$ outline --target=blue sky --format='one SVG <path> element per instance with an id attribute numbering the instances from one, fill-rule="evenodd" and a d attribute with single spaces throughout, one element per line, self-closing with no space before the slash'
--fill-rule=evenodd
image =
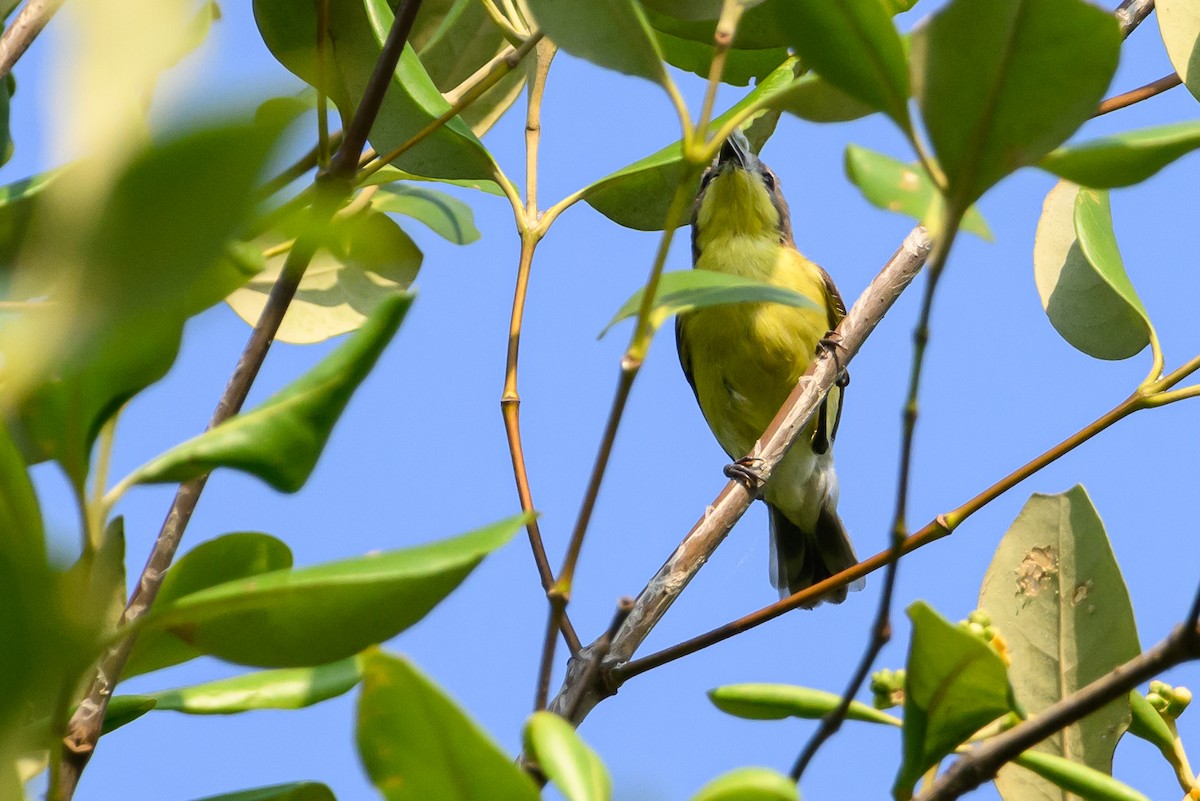
<path id="1" fill-rule="evenodd" d="M 403 225 L 426 252 L 417 299 L 396 340 L 350 405 L 313 477 L 299 494 L 284 497 L 254 479 L 221 471 L 209 482 L 183 548 L 230 531 L 261 530 L 284 538 L 303 565 L 445 537 L 509 515 L 518 509 L 498 406 L 518 241 L 506 200 L 459 191 L 474 209 L 482 241 L 457 248 L 410 221 Z M 1124 399 L 1148 370 L 1148 352 L 1122 363 L 1098 362 L 1072 349 L 1049 325 L 1038 300 L 1031 269 L 1033 233 L 1051 176 L 1024 169 L 980 202 L 997 242 L 960 237 L 937 297 L 917 434 L 909 524 L 913 529 L 955 506 Z M 876 575 L 842 606 L 793 614 L 633 680 L 591 714 L 580 731 L 610 764 L 617 799 L 682 799 L 728 768 L 755 763 L 787 771 L 812 727 L 802 722 L 755 723 L 729 718 L 708 704 L 703 692 L 724 683 L 777 680 L 838 691 L 861 653 L 882 581 Z M 1196 584 L 1197 400 L 1137 414 L 994 502 L 947 538 L 903 560 L 896 606 L 922 598 L 952 620 L 971 612 L 995 545 L 1031 492 L 1059 492 L 1083 482 L 1104 520 L 1130 589 L 1144 648 L 1162 639 L 1186 611 Z M 559 564 L 608 411 L 629 322 L 597 341 L 597 333 L 647 275 L 659 235 L 623 230 L 582 204 L 562 216 L 536 255 L 522 347 L 522 423 L 532 484 L 553 564 Z M 569 613 L 586 642 L 604 630 L 619 595 L 635 595 L 723 485 L 725 456 L 708 431 L 680 372 L 668 331 L 655 345 L 634 389 L 583 554 Z M 324 781 L 343 799 L 375 798 L 353 751 L 354 695 L 296 712 L 263 712 L 222 719 L 154 713 L 104 739 L 83 780 L 78 798 L 182 800 L 300 778 Z M 530 703 L 546 610 L 527 545 L 521 537 L 489 559 L 434 614 L 390 644 L 434 677 L 514 754 Z M 857 297 L 912 225 L 869 206 L 842 174 L 843 147 L 852 142 L 908 159 L 904 143 L 881 118 L 824 127 L 784 118 L 762 156 L 781 177 L 800 249 L 831 271 L 848 303 Z M 540 194 L 545 205 L 679 137 L 674 113 L 660 89 L 559 54 L 546 92 Z M 903 296 L 854 362 L 837 451 L 843 516 L 862 557 L 884 549 L 893 508 L 901 416 L 918 293 Z M 1159 332 L 1170 368 L 1200 352 L 1194 309 L 1200 288 L 1192 198 L 1200 162 L 1193 155 L 1138 188 L 1113 192 L 1114 217 L 1126 264 Z M 180 359 L 167 379 L 137 398 L 119 422 L 112 475 L 119 475 L 203 428 L 249 331 L 222 305 L 189 323 Z M 261 45 L 247 4 L 230 2 L 204 48 L 181 64 L 164 87 L 155 118 L 163 124 L 301 88 Z M 771 603 L 764 508 L 754 507 L 641 649 L 649 653 Z M 852 723 L 821 752 L 803 784 L 806 798 L 885 797 L 901 756 L 897 732 Z M 52 166 L 43 143 L 51 102 L 44 74 L 64 40 L 53 24 L 18 66 L 12 125 L 17 152 L 0 177 L 10 182 Z M 1195 99 L 1181 89 L 1087 124 L 1080 138 L 1196 117 Z M 131 571 L 141 567 L 174 489 L 143 487 L 123 500 Z M 1122 742 L 1115 773 L 1153 799 L 1179 796 L 1171 771 L 1144 742 Z M 1113 89 L 1123 92 L 1170 71 L 1152 17 L 1127 43 Z M 261 400 L 315 362 L 332 346 L 274 346 L 249 401 Z M 49 525 L 64 544 L 74 542 L 75 513 L 60 478 L 45 466 L 36 471 Z M 123 684 L 128 692 L 194 683 L 241 671 L 213 660 L 201 660 Z M 484 139 L 512 178 L 523 175 L 522 115 L 516 110 Z M 901 667 L 909 629 L 898 611 L 896 635 L 876 666 Z M 703 86 L 698 77 L 678 76 L 692 109 L 698 109 Z M 685 236 L 679 236 L 668 269 L 690 267 Z M 1180 722 L 1185 744 L 1200 740 L 1194 712 Z M 1162 678 L 1195 685 L 1200 672 L 1192 665 Z M 900 19 L 906 28 L 930 10 L 923 3 Z M 744 90 L 724 88 L 722 107 Z"/>

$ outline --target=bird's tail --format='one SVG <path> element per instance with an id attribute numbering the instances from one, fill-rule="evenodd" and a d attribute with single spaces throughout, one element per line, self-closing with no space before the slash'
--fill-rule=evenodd
<path id="1" fill-rule="evenodd" d="M 823 580 L 852 566 L 858 562 L 847 531 L 835 509 L 823 505 L 813 530 L 808 531 L 795 524 L 776 506 L 768 504 L 770 516 L 771 550 L 771 581 L 784 598 Z M 865 587 L 865 579 L 861 579 L 805 604 L 805 608 L 813 608 L 825 601 L 837 604 L 845 600 L 848 590 L 857 591 Z"/>

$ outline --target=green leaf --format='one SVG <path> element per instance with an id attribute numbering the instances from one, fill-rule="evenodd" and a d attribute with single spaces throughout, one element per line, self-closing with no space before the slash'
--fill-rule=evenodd
<path id="1" fill-rule="evenodd" d="M 1122 133 L 1077 145 L 1060 148 L 1050 153 L 1038 162 L 1038 166 L 1062 178 L 1087 187 L 1106 188 L 1130 186 L 1146 180 L 1174 161 L 1200 147 L 1200 122 L 1183 122 L 1158 127 Z"/>
<path id="2" fill-rule="evenodd" d="M 387 0 L 330 0 L 328 4 L 328 53 L 330 60 L 328 95 L 347 121 L 353 116 L 372 73 L 394 18 Z M 370 142 L 379 153 L 388 153 L 403 144 L 450 108 L 410 45 L 406 46 L 371 131 Z M 269 50 L 289 70 L 313 87 L 317 77 L 317 5 L 306 3 L 297 4 L 288 0 L 254 0 L 254 11 L 259 30 Z M 431 178 L 485 178 L 491 176 L 495 167 L 490 155 L 464 121 L 456 116 L 397 159 L 397 167 Z"/>
<path id="3" fill-rule="evenodd" d="M 878 208 L 912 217 L 931 229 L 940 224 L 944 207 L 942 196 L 920 164 L 906 164 L 885 155 L 852 144 L 847 146 L 845 158 L 845 169 L 850 180 L 860 189 L 867 200 Z M 960 227 L 988 241 L 993 241 L 993 236 L 986 222 L 973 205 L 964 216 Z"/>
<path id="4" fill-rule="evenodd" d="M 790 57 L 786 48 L 757 49 L 741 49 L 735 48 L 728 51 L 721 79 L 722 83 L 739 86 L 748 86 L 752 79 L 761 80 Z M 713 46 L 711 42 L 703 43 L 657 31 L 656 37 L 665 61 L 673 66 L 705 78 L 709 76 L 713 55 Z"/>
<path id="5" fill-rule="evenodd" d="M 820 719 L 835 710 L 842 700 L 837 694 L 811 688 L 789 685 L 748 683 L 722 686 L 709 691 L 709 699 L 722 711 L 741 718 L 756 720 L 775 720 L 791 717 L 806 719 Z M 858 701 L 852 701 L 846 715 L 848 719 L 899 726 L 902 722 L 897 718 Z"/>
<path id="6" fill-rule="evenodd" d="M 476 190 L 502 198 L 505 194 L 496 182 L 486 179 L 433 179 L 409 173 L 389 165 L 385 165 L 362 181 L 361 186 L 384 185 L 400 181 L 415 181 L 443 183 Z"/>
<path id="7" fill-rule="evenodd" d="M 65 588 L 69 595 L 71 607 L 82 611 L 92 628 L 107 635 L 115 632 L 120 618 L 125 608 L 127 596 L 125 565 L 126 543 L 123 517 L 117 516 L 109 521 L 100 537 L 99 547 L 86 549 L 77 561 L 64 575 Z"/>
<path id="8" fill-rule="evenodd" d="M 719 305 L 749 302 L 774 302 L 801 308 L 818 309 L 818 305 L 808 297 L 794 290 L 748 278 L 706 270 L 682 270 L 662 274 L 651 310 L 650 321 L 651 329 L 656 330 L 668 319 L 674 315 Z M 636 316 L 641 305 L 644 292 L 643 287 L 626 301 L 601 333 L 601 337 L 618 322 Z"/>
<path id="9" fill-rule="evenodd" d="M 254 532 L 239 532 L 224 535 L 196 546 L 168 569 L 155 602 L 161 609 L 183 597 L 226 582 L 291 568 L 293 559 L 291 551 L 284 542 L 267 534 Z M 203 654 L 171 634 L 159 631 L 144 631 L 138 636 L 122 674 L 126 678 L 188 661 Z"/>
<path id="10" fill-rule="evenodd" d="M 989 645 L 965 630 L 947 621 L 919 600 L 908 608 L 913 630 L 906 669 L 903 737 L 904 747 L 903 763 L 893 789 L 893 796 L 900 801 L 910 798 L 916 782 L 928 769 L 969 739 L 980 728 L 1012 710 L 1012 697 L 1003 660 Z"/>
<path id="11" fill-rule="evenodd" d="M 255 672 L 202 684 L 135 696 L 117 696 L 112 699 L 105 720 L 105 730 L 109 731 L 127 723 L 151 710 L 172 711 L 196 715 L 225 715 L 265 709 L 299 709 L 345 694 L 359 683 L 361 674 L 357 658 L 353 657 L 326 665 Z"/>
<path id="12" fill-rule="evenodd" d="M 1150 801 L 1143 794 L 1117 780 L 1110 775 L 1062 757 L 1037 751 L 1026 751 L 1015 758 L 1014 763 L 1036 774 L 1064 791 L 1074 795 L 1057 794 L 1053 797 L 1072 798 L 1077 796 L 1088 801 Z M 1006 795 L 1002 792 L 1002 796 L 1012 799 L 1028 799 L 1035 796 L 1018 794 Z M 1051 797 L 1044 795 L 1037 797 Z"/>
<path id="13" fill-rule="evenodd" d="M 444 95 L 455 89 L 507 48 L 507 42 L 480 2 L 476 0 L 454 0 L 440 9 L 436 3 L 423 3 L 409 39 L 433 82 Z M 518 67 L 461 112 L 460 116 L 477 136 L 482 136 L 512 105 L 525 85 L 526 71 Z"/>
<path id="14" fill-rule="evenodd" d="M 305 781 L 264 787 L 207 797 L 197 801 L 337 801 L 333 793 L 325 784 Z"/>
<path id="15" fill-rule="evenodd" d="M 1017 701 L 1032 714 L 1037 714 L 1141 653 L 1129 596 L 1100 519 L 1085 490 L 1079 485 L 1060 495 L 1033 495 L 1002 539 L 984 579 L 979 602 L 1006 643 L 1012 662 L 1009 675 Z M 1129 700 L 1124 696 L 1043 741 L 1034 750 L 1056 755 L 1110 775 L 1116 742 L 1130 723 Z M 1031 773 L 1003 767 L 995 780 L 1003 798 L 1063 797 Z"/>
<path id="16" fill-rule="evenodd" d="M 70 168 L 60 168 L 31 176 L 11 184 L 0 186 L 0 291 L 5 299 L 11 299 L 12 271 L 30 236 L 32 220 L 39 201 L 46 189 L 53 185 Z"/>
<path id="17" fill-rule="evenodd" d="M 906 132 L 912 128 L 907 102 L 910 94 L 908 67 L 902 41 L 890 16 L 879 0 L 842 0 L 838 2 L 823 0 L 800 0 L 793 13 L 780 19 L 790 43 L 806 65 L 833 85 L 860 101 L 887 114 Z"/>
<path id="18" fill-rule="evenodd" d="M 373 651 L 363 656 L 363 687 L 358 706 L 357 737 L 359 753 L 369 778 L 387 801 L 536 801 L 539 796 L 537 787 L 464 711 L 459 708 L 445 693 L 404 658 Z"/>
<path id="19" fill-rule="evenodd" d="M 875 112 L 874 108 L 845 93 L 817 74 L 810 72 L 793 81 L 790 87 L 779 96 L 778 105 L 784 111 L 811 122 L 824 123 L 849 121 L 859 119 Z"/>
<path id="20" fill-rule="evenodd" d="M 1131 712 L 1131 720 L 1127 732 L 1149 742 L 1159 749 L 1170 764 L 1175 765 L 1177 759 L 1175 737 L 1161 715 L 1139 691 L 1135 689 L 1130 691 L 1129 697 Z"/>
<path id="21" fill-rule="evenodd" d="M 12 97 L 15 93 L 16 87 L 15 78 L 11 72 L 0 80 L 0 165 L 7 163 L 12 157 L 14 150 L 14 144 L 11 134 L 10 122 Z"/>
<path id="22" fill-rule="evenodd" d="M 423 261 L 422 251 L 395 222 L 379 211 L 368 211 L 334 223 L 321 235 L 322 246 L 317 250 L 304 274 L 276 335 L 276 340 L 295 344 L 311 344 L 359 329 L 382 303 L 405 292 L 414 280 Z M 286 261 L 285 235 L 269 234 L 257 241 L 257 246 L 272 253 L 261 272 L 226 298 L 228 305 L 249 325 L 256 324 Z"/>
<path id="23" fill-rule="evenodd" d="M 640 5 L 632 0 L 596 0 L 586 3 L 565 2 L 561 0 L 529 0 L 528 5 L 540 29 L 563 50 L 608 69 L 648 79 L 664 86 L 668 80 L 655 36 Z"/>
<path id="24" fill-rule="evenodd" d="M 1148 315 L 1125 273 L 1113 232 L 1107 193 L 1099 190 L 1082 189 L 1068 182 L 1060 182 L 1047 195 L 1036 232 L 1033 257 L 1035 278 L 1043 306 L 1053 326 L 1072 346 L 1095 358 L 1115 360 L 1128 358 L 1138 353 L 1152 341 L 1154 334 Z"/>
<path id="25" fill-rule="evenodd" d="M 643 1 L 647 19 L 656 31 L 711 47 L 714 41 L 715 21 L 719 13 L 719 3 L 693 2 L 682 4 L 673 0 L 656 0 L 648 3 Z M 734 49 L 757 50 L 787 47 L 790 43 L 785 30 L 784 20 L 795 13 L 791 0 L 766 0 L 760 3 L 749 3 L 738 24 L 733 45 Z"/>
<path id="26" fill-rule="evenodd" d="M 568 801 L 609 801 L 612 795 L 611 780 L 604 764 L 597 754 L 586 744 L 571 725 L 558 715 L 544 711 L 534 713 L 527 722 L 524 734 L 524 749 L 536 762 L 541 771 L 549 778 Z"/>
<path id="27" fill-rule="evenodd" d="M 67 230 L 64 210 L 53 205 L 64 203 L 71 184 L 55 181 L 38 200 L 42 217 L 37 242 L 29 243 L 40 256 L 29 260 L 11 299 L 46 298 L 46 303 L 10 319 L 0 334 L 6 396 L 19 406 L 9 428 L 29 461 L 58 460 L 76 487 L 82 487 L 88 468 L 92 446 L 101 426 L 125 401 L 163 376 L 175 360 L 185 319 L 218 301 L 234 287 L 226 283 L 229 267 L 222 263 L 227 243 L 250 217 L 256 181 L 282 129 L 277 127 L 230 123 L 174 136 L 135 155 L 118 176 L 89 226 Z"/>
<path id="28" fill-rule="evenodd" d="M 746 767 L 733 770 L 709 782 L 690 801 L 799 801 L 800 796 L 796 784 L 786 776 L 768 768 L 754 767 Z"/>
<path id="29" fill-rule="evenodd" d="M 167 632 L 199 651 L 232 662 L 262 667 L 300 667 L 325 664 L 356 654 L 368 646 L 385 641 L 421 619 L 472 571 L 486 555 L 507 542 L 527 519 L 523 514 L 453 539 L 296 570 L 279 570 L 214 586 L 182 597 L 170 604 L 157 604 L 144 621 L 144 632 Z"/>
<path id="30" fill-rule="evenodd" d="M 177 446 L 134 471 L 123 483 L 181 483 L 220 467 L 229 467 L 256 475 L 281 492 L 298 492 L 313 470 L 339 416 L 355 390 L 366 377 L 397 330 L 411 301 L 411 296 L 399 295 L 385 298 L 362 327 L 308 373 L 251 411 L 237 416 Z"/>
<path id="31" fill-rule="evenodd" d="M 676 142 L 599 180 L 582 190 L 583 198 L 595 209 L 620 225 L 638 230 L 662 230 L 674 190 L 686 171 L 680 142 Z M 773 72 L 740 101 L 714 121 L 713 127 L 717 127 L 746 106 L 767 97 L 773 97 L 793 82 L 796 62 L 792 58 Z M 766 135 L 757 135 L 756 122 L 777 119 L 778 113 L 764 110 L 755 115 L 743 128 L 756 152 L 765 143 Z"/>
<path id="32" fill-rule="evenodd" d="M 1200 46 L 1200 8 L 1188 0 L 1160 0 L 1154 5 L 1161 36 L 1171 63 L 1175 70 L 1194 97 L 1200 100 Z"/>
<path id="33" fill-rule="evenodd" d="M 1019 167 L 1034 163 L 1069 137 L 1094 112 L 1116 68 L 1121 38 L 1115 17 L 1083 0 L 954 0 L 913 32 L 911 51 L 914 93 L 922 109 L 925 126 L 948 181 L 947 202 L 952 211 L 965 211 L 983 192 Z"/>
<path id="34" fill-rule="evenodd" d="M 33 563 L 44 559 L 45 549 L 44 527 L 37 496 L 31 481 L 24 461 L 0 418 L 0 555 L 24 563 Z"/>
<path id="35" fill-rule="evenodd" d="M 394 184 L 387 189 L 380 189 L 371 198 L 371 206 L 378 211 L 406 215 L 423 223 L 442 237 L 455 244 L 464 245 L 479 240 L 480 234 L 474 224 L 472 209 L 467 204 L 445 193 L 404 184 Z"/>

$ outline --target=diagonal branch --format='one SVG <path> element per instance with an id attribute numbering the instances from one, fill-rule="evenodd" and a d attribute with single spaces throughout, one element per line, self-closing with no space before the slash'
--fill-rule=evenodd
<path id="1" fill-rule="evenodd" d="M 577 724 L 599 701 L 616 691 L 610 667 L 627 661 L 752 502 L 753 497 L 741 483 L 729 482 L 671 556 L 638 596 L 633 609 L 614 640 L 598 681 L 584 683 L 588 662 L 595 658 L 595 644 L 587 647 L 569 664 L 566 682 L 549 707 L 560 714 L 572 709 L 571 721 Z M 929 254 L 932 243 L 922 227 L 915 227 L 837 328 L 842 355 L 837 361 L 824 351 L 817 357 L 748 457 L 755 458 L 766 481 L 809 420 L 845 365 L 853 357 L 898 297 L 917 275 Z"/>
<path id="2" fill-rule="evenodd" d="M 62 4 L 64 0 L 29 0 L 0 38 L 0 79 L 7 77 L 16 63 L 47 24 Z"/>
<path id="3" fill-rule="evenodd" d="M 407 0 L 398 13 L 358 108 L 327 171 L 318 177 L 319 193 L 312 214 L 326 222 L 350 193 L 360 154 L 408 37 L 421 0 Z M 246 346 L 212 416 L 210 428 L 238 414 L 259 371 L 280 324 L 317 247 L 316 237 L 308 235 L 293 247 Z M 131 652 L 136 638 L 130 635 L 108 650 L 102 657 L 86 694 L 69 722 L 58 786 L 51 789 L 50 801 L 69 801 L 98 741 L 109 700 Z M 119 625 L 128 625 L 144 615 L 154 601 L 207 481 L 207 474 L 180 486 Z"/>

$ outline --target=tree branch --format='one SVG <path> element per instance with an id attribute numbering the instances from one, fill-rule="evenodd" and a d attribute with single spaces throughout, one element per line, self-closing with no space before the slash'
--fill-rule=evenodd
<path id="1" fill-rule="evenodd" d="M 7 77 L 16 63 L 47 24 L 62 4 L 64 0 L 29 0 L 0 37 L 0 79 Z"/>
<path id="2" fill-rule="evenodd" d="M 358 159 L 406 41 L 421 0 L 407 0 L 396 17 L 386 43 L 352 121 L 328 170 L 317 178 L 321 190 L 311 213 L 326 222 L 350 193 Z M 316 236 L 306 236 L 292 248 L 241 357 L 212 415 L 209 429 L 238 414 L 259 371 L 280 324 L 317 247 Z M 100 737 L 104 714 L 137 637 L 125 637 L 102 656 L 87 693 L 68 724 L 59 786 L 56 801 L 69 801 Z M 119 625 L 129 625 L 145 614 L 155 599 L 208 478 L 207 474 L 180 486 Z"/>
<path id="3" fill-rule="evenodd" d="M 637 598 L 632 611 L 614 639 L 608 657 L 603 661 L 606 667 L 626 662 L 754 500 L 743 484 L 733 480 L 727 484 L 679 546 Z M 915 277 L 929 254 L 931 243 L 923 228 L 915 228 L 836 329 L 844 352 L 839 360 L 842 366 L 850 361 L 901 293 Z M 749 456 L 757 460 L 764 478 L 769 480 L 774 468 L 803 429 L 842 369 L 827 352 L 817 356 Z M 595 645 L 586 647 L 570 664 L 564 685 L 549 707 L 560 714 L 572 709 L 571 722 L 578 723 L 599 701 L 613 693 L 622 676 L 614 675 L 613 669 L 601 670 L 598 680 L 584 684 L 588 662 L 595 657 Z"/>
<path id="4" fill-rule="evenodd" d="M 1154 0 L 1123 0 L 1114 13 L 1118 20 L 1123 37 L 1128 37 L 1154 9 Z"/>
<path id="5" fill-rule="evenodd" d="M 1127 107 L 1159 94 L 1181 84 L 1183 79 L 1174 72 L 1133 90 L 1103 100 L 1092 117 L 1097 117 L 1115 110 Z"/>

